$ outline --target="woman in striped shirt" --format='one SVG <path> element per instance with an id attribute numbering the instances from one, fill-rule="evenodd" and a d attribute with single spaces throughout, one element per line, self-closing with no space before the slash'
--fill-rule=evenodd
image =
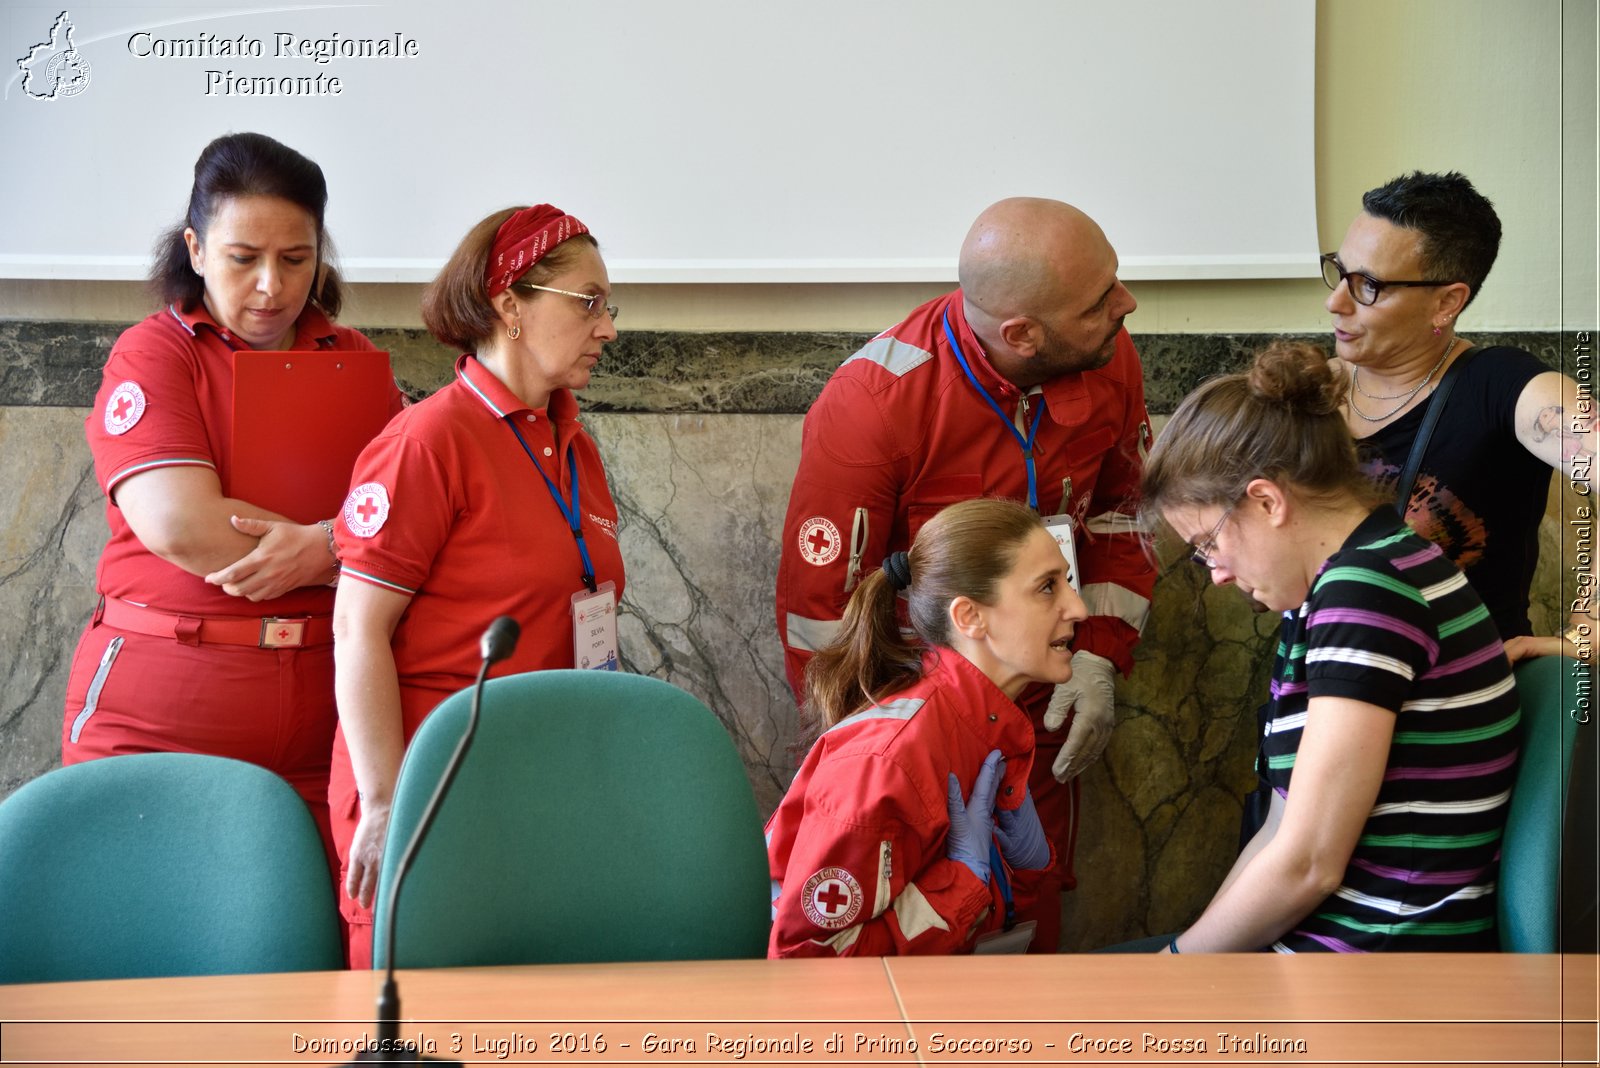
<path id="1" fill-rule="evenodd" d="M 1260 354 L 1250 372 L 1211 380 L 1182 402 L 1147 459 L 1143 504 L 1183 537 L 1217 584 L 1231 583 L 1284 616 L 1272 681 L 1272 708 L 1263 749 L 1273 793 L 1269 815 L 1197 922 L 1168 942 L 1170 952 L 1493 950 L 1497 864 L 1517 755 L 1519 709 L 1511 672 L 1498 634 L 1478 596 L 1438 547 L 1411 531 L 1363 479 L 1339 407 L 1345 392 L 1344 371 L 1312 345 L 1279 343 Z"/>

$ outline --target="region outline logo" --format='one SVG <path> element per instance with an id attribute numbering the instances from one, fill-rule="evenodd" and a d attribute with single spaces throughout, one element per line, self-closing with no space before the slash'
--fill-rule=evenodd
<path id="1" fill-rule="evenodd" d="M 36 100 L 53 101 L 79 95 L 88 87 L 91 75 L 91 66 L 73 44 L 74 25 L 68 11 L 63 10 L 53 23 L 47 40 L 31 46 L 25 54 L 15 61 L 22 74 L 21 86 L 26 96 Z"/>

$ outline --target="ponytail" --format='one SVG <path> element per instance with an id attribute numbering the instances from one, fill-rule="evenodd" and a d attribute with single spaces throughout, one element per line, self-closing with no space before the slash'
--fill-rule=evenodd
<path id="1" fill-rule="evenodd" d="M 847 603 L 838 637 L 813 657 L 805 671 L 807 712 L 817 735 L 849 716 L 874 697 L 907 687 L 920 677 L 921 649 L 902 633 L 896 612 L 897 594 L 883 570 L 874 570 L 863 579 Z"/>

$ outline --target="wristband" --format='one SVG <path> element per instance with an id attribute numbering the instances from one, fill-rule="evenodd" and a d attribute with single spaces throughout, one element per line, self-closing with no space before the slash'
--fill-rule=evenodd
<path id="1" fill-rule="evenodd" d="M 1180 955 L 1177 943 L 1177 935 L 1175 934 L 1169 939 L 1168 948 L 1173 955 Z"/>
<path id="2" fill-rule="evenodd" d="M 316 524 L 326 533 L 328 551 L 333 560 L 333 566 L 334 572 L 332 577 L 325 585 L 336 588 L 341 572 L 341 564 L 339 560 L 334 532 L 333 520 L 318 520 Z"/>

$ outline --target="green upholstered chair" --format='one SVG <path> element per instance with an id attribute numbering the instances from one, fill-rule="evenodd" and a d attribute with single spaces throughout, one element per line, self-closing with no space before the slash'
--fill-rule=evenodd
<path id="1" fill-rule="evenodd" d="M 283 779 L 253 764 L 203 755 L 165 753 L 118 756 L 56 769 L 26 784 L 0 804 L 0 983 L 336 969 L 344 965 L 331 875 L 320 838 L 303 801 Z"/>
<path id="2" fill-rule="evenodd" d="M 1537 657 L 1518 664 L 1515 671 L 1523 719 L 1520 756 L 1503 843 L 1498 889 L 1498 926 L 1501 949 L 1513 952 L 1549 953 L 1580 948 L 1586 936 L 1592 948 L 1595 914 L 1594 733 L 1592 676 L 1586 667 L 1564 657 Z"/>
<path id="3" fill-rule="evenodd" d="M 698 699 L 667 683 L 637 674 L 553 669 L 489 680 L 475 738 L 402 887 L 395 913 L 395 959 L 400 967 L 763 957 L 770 915 L 770 885 L 762 828 L 748 779 L 724 727 Z M 383 917 L 400 855 L 466 723 L 471 689 L 453 695 L 428 716 L 409 745 L 397 785 L 378 889 L 374 943 L 375 967 L 387 965 Z"/>

